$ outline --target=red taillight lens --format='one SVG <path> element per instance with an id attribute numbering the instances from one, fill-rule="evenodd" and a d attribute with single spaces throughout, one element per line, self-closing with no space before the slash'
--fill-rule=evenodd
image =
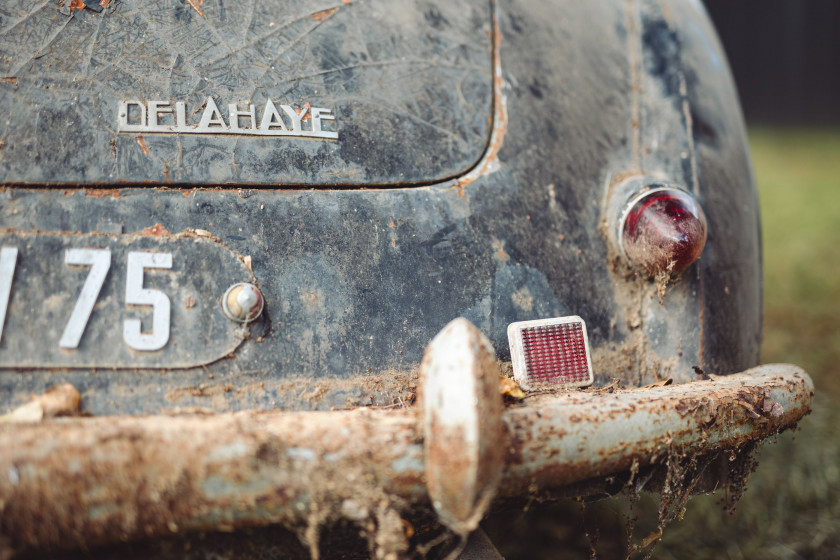
<path id="1" fill-rule="evenodd" d="M 507 327 L 515 379 L 525 389 L 547 386 L 584 386 L 592 383 L 593 377 L 585 325 L 579 316 L 566 317 L 513 323 Z"/>
<path id="2" fill-rule="evenodd" d="M 664 273 L 677 274 L 683 271 L 699 257 L 705 245 L 707 232 L 705 215 L 696 200 L 689 194 L 679 189 L 668 187 L 659 187 L 643 193 L 630 202 L 621 220 L 620 231 L 622 249 L 631 262 L 652 276 Z"/>

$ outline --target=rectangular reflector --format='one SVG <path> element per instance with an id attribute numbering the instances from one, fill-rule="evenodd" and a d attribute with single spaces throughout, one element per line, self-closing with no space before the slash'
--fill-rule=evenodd
<path id="1" fill-rule="evenodd" d="M 518 322 L 508 325 L 508 336 L 515 379 L 522 388 L 528 390 L 546 387 L 580 387 L 592 384 L 593 379 L 588 340 L 584 321 L 578 316 L 565 317 Z"/>

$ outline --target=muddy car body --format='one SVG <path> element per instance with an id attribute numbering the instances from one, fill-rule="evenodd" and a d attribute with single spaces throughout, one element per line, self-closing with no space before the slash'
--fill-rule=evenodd
<path id="1" fill-rule="evenodd" d="M 411 404 L 425 381 L 419 370 L 426 346 L 452 319 L 464 317 L 491 342 L 493 367 L 509 368 L 508 323 L 579 314 L 587 323 L 596 388 L 619 378 L 632 388 L 671 378 L 682 391 L 695 390 L 696 367 L 719 376 L 743 371 L 758 364 L 761 336 L 761 282 L 758 208 L 742 118 L 724 55 L 700 2 L 387 2 L 376 0 L 309 2 L 66 2 L 0 8 L 0 175 L 3 248 L 8 301 L 0 346 L 0 405 L 5 413 L 62 382 L 77 388 L 89 418 L 2 427 L 9 482 L 0 480 L 1 546 L 8 551 L 70 548 L 184 532 L 284 523 L 313 543 L 325 523 L 347 518 L 369 532 L 372 549 L 404 550 L 379 535 L 409 535 L 400 520 L 429 510 L 429 434 Z M 481 514 L 496 493 L 514 497 L 652 463 L 682 437 L 671 428 L 691 419 L 684 446 L 701 452 L 732 448 L 795 423 L 808 407 L 810 381 L 800 371 L 775 369 L 767 379 L 754 372 L 729 394 L 663 392 L 646 407 L 679 410 L 664 432 L 616 457 L 601 464 L 589 457 L 562 463 L 539 442 L 562 440 L 556 420 L 530 442 L 531 411 L 557 405 L 529 396 L 512 412 L 479 407 L 470 421 L 486 427 L 489 414 L 511 446 L 502 458 L 472 457 Z M 707 220 L 707 240 L 700 258 L 680 273 L 652 277 L 622 254 L 618 222 L 629 200 L 655 185 L 672 185 L 699 201 Z M 257 285 L 265 305 L 257 320 L 243 324 L 226 318 L 221 303 L 228 288 L 243 281 Z M 477 511 L 446 517 L 446 504 L 432 502 L 448 528 L 467 534 Z M 85 313 L 74 311 L 96 265 L 104 273 Z M 485 348 L 475 332 L 464 326 L 462 347 Z M 596 444 L 602 460 L 627 439 Z M 32 527 L 37 517 L 51 520 L 50 530 Z M 597 428 L 605 418 L 594 414 L 583 423 Z M 716 425 L 722 432 L 718 439 L 700 436 Z M 349 487 L 337 484 L 351 471 Z"/>

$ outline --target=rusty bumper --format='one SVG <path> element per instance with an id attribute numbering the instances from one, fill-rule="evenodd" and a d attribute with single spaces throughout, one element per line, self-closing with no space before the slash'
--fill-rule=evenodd
<path id="1" fill-rule="evenodd" d="M 0 425 L 0 558 L 22 551 L 84 547 L 190 531 L 228 529 L 280 523 L 295 529 L 344 518 L 357 522 L 382 522 L 383 513 L 432 504 L 445 524 L 462 535 L 474 528 L 494 497 L 526 494 L 661 461 L 675 453 L 705 453 L 740 447 L 795 425 L 809 411 L 814 387 L 807 373 L 792 365 L 766 365 L 737 374 L 673 386 L 625 390 L 603 389 L 536 395 L 503 409 L 488 394 L 498 395 L 498 372 L 481 335 L 467 322 L 441 333 L 451 344 L 431 344 L 424 363 L 423 405 L 410 409 L 291 413 L 255 411 L 216 415 L 77 418 Z"/>

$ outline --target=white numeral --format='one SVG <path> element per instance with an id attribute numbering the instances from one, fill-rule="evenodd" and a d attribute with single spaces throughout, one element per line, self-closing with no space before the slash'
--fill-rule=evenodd
<path id="1" fill-rule="evenodd" d="M 149 305 L 153 307 L 152 333 L 141 333 L 141 320 L 134 318 L 125 320 L 123 333 L 125 342 L 133 349 L 141 351 L 152 351 L 161 349 L 167 344 L 170 332 L 170 300 L 164 293 L 157 290 L 143 288 L 144 269 L 148 268 L 161 269 L 172 269 L 172 257 L 171 253 L 129 252 L 127 260 L 126 296 L 126 305 Z"/>
<path id="2" fill-rule="evenodd" d="M 17 247 L 3 247 L 0 251 L 0 341 L 2 337 L 4 325 L 12 284 L 17 259 L 18 251 Z"/>
<path id="3" fill-rule="evenodd" d="M 74 308 L 62 335 L 59 344 L 60 348 L 71 349 L 78 348 L 80 342 L 99 294 L 106 278 L 111 264 L 111 254 L 109 249 L 82 249 L 72 248 L 65 251 L 65 265 L 90 265 L 91 267 Z"/>

